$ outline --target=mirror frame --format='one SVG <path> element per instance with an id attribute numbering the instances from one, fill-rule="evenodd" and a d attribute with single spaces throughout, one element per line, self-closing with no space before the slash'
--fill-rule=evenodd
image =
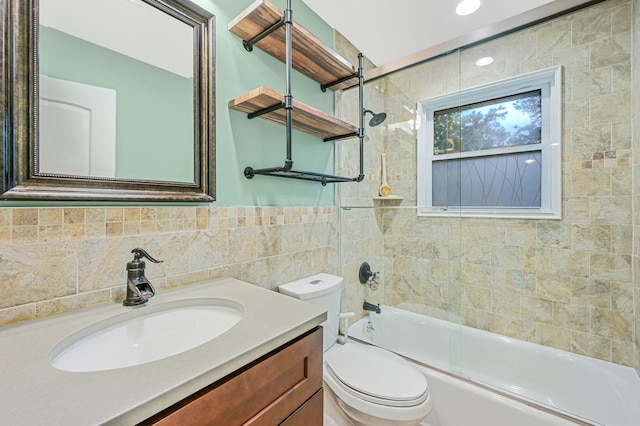
<path id="1" fill-rule="evenodd" d="M 215 81 L 214 77 L 215 17 L 209 12 L 187 0 L 143 0 L 144 2 L 165 12 L 194 29 L 194 183 L 46 174 L 38 174 L 38 116 L 39 100 L 37 83 L 39 74 L 38 47 L 39 0 L 0 0 L 0 45 L 2 53 L 0 57 L 0 121 L 2 125 L 0 152 L 0 166 L 2 177 L 1 200 L 111 201 L 211 202 L 215 200 Z"/>

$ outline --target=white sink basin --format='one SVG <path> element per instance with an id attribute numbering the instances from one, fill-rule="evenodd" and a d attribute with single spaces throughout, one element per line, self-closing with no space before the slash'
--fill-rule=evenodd
<path id="1" fill-rule="evenodd" d="M 178 354 L 201 345 L 215 338 L 231 328 L 242 319 L 243 310 L 241 305 L 225 299 L 187 299 L 132 309 L 128 312 L 96 323 L 69 336 L 56 345 L 49 354 L 49 360 L 52 366 L 60 370 L 74 372 L 84 372 L 110 370 L 138 365 L 158 360 Z"/>

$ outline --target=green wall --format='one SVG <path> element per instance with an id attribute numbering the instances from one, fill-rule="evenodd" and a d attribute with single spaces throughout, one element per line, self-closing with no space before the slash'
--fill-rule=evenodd
<path id="1" fill-rule="evenodd" d="M 194 171 L 193 154 L 193 79 L 180 76 L 57 30 L 41 26 L 39 43 L 40 49 L 40 73 L 48 76 L 116 90 L 116 177 L 136 179 L 167 180 L 193 182 Z"/>
<path id="2" fill-rule="evenodd" d="M 251 90 L 264 85 L 284 94 L 285 88 L 285 65 L 257 48 L 248 53 L 242 46 L 241 40 L 227 30 L 227 24 L 254 1 L 252 0 L 196 0 L 195 2 L 216 15 L 216 83 L 217 205 L 333 205 L 334 183 L 323 187 L 318 183 L 263 176 L 257 176 L 250 180 L 243 177 L 243 171 L 246 166 L 261 168 L 283 165 L 286 157 L 285 132 L 284 127 L 259 119 L 248 120 L 245 114 L 227 109 L 229 101 Z M 315 137 L 294 131 L 293 139 L 294 168 L 333 174 L 333 145 Z M 294 71 L 292 86 L 293 98 L 333 115 L 333 95 L 331 91 L 321 92 L 319 84 Z M 299 0 L 294 0 L 292 6 L 294 19 L 330 46 L 332 45 L 333 30 Z M 276 0 L 276 5 L 285 8 L 285 0 Z"/>
<path id="3" fill-rule="evenodd" d="M 334 204 L 334 183 L 324 187 L 319 183 L 263 176 L 257 176 L 251 180 L 244 178 L 243 171 L 245 167 L 263 168 L 283 165 L 286 155 L 285 128 L 261 119 L 248 120 L 245 114 L 229 110 L 227 102 L 262 85 L 284 93 L 285 89 L 285 65 L 257 48 L 252 52 L 245 51 L 240 40 L 227 30 L 228 23 L 255 0 L 193 0 L 197 4 L 216 16 L 216 53 L 215 64 L 216 86 L 216 137 L 217 199 L 214 205 L 227 206 L 242 205 L 279 206 L 312 205 L 325 206 Z M 310 135 L 293 131 L 293 159 L 295 168 L 323 173 L 333 173 L 334 155 L 334 146 Z M 295 71 L 293 71 L 293 98 L 333 115 L 334 103 L 332 91 L 321 92 L 317 83 Z M 309 30 L 328 45 L 332 45 L 333 30 L 299 0 L 294 0 L 292 5 L 294 20 Z M 142 204 L 138 203 L 114 203 L 16 202 L 3 201 L 0 206 L 100 205 Z M 284 8 L 285 0 L 273 0 L 279 7 Z M 358 58 L 346 58 L 354 63 Z M 342 183 L 348 185 L 356 183 Z"/>

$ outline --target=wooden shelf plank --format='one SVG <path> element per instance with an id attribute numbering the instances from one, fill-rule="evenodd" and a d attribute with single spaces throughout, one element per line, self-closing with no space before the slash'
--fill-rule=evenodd
<path id="1" fill-rule="evenodd" d="M 353 65 L 303 27 L 294 22 L 292 29 L 292 67 L 298 71 L 321 84 L 325 85 L 355 74 L 356 70 Z M 243 40 L 250 40 L 281 19 L 284 13 L 280 8 L 268 0 L 257 0 L 229 23 L 228 29 Z M 254 45 L 285 63 L 286 57 L 286 30 L 283 26 Z M 352 86 L 357 79 L 330 87 L 334 91 L 342 88 Z"/>
<path id="2" fill-rule="evenodd" d="M 358 131 L 357 127 L 300 102 L 294 99 L 293 104 L 293 128 L 313 135 L 323 139 L 325 138 L 350 134 Z M 282 103 L 284 99 L 283 95 L 274 90 L 262 86 L 229 102 L 229 108 L 248 114 L 262 110 Z M 259 117 L 279 124 L 286 125 L 286 112 L 284 108 L 281 108 L 263 115 Z"/>

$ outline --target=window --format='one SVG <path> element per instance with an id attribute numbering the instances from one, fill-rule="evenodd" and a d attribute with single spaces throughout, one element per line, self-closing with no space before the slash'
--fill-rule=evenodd
<path id="1" fill-rule="evenodd" d="M 556 67 L 418 102 L 422 125 L 418 138 L 418 215 L 533 218 L 561 219 L 561 67 Z"/>

